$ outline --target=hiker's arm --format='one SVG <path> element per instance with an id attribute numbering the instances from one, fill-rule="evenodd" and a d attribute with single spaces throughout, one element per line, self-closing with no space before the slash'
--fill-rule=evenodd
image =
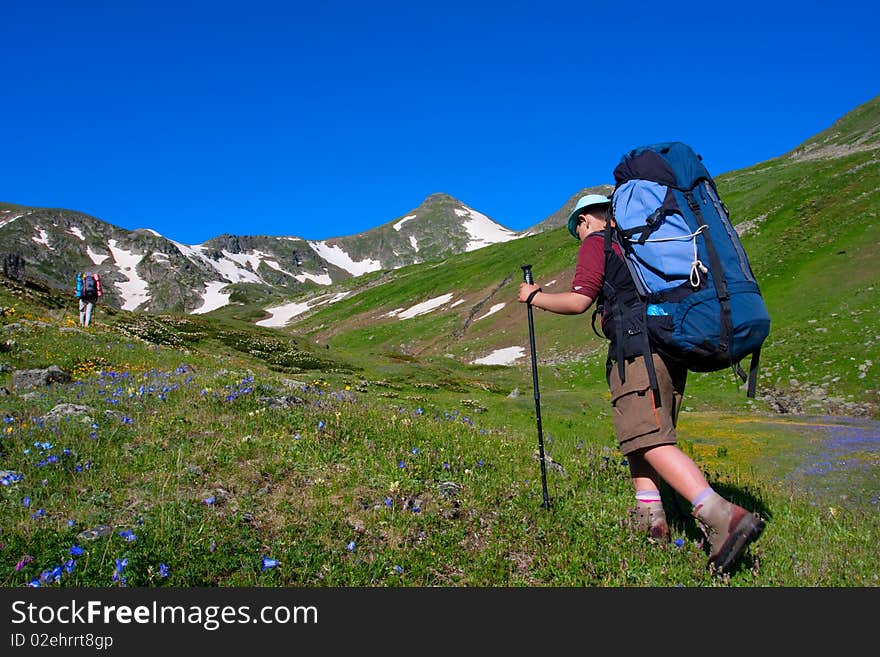
<path id="1" fill-rule="evenodd" d="M 532 297 L 531 306 L 560 314 L 580 314 L 586 311 L 593 303 L 593 298 L 574 292 L 548 293 L 539 291 Z M 532 292 L 536 290 L 540 290 L 540 286 L 521 283 L 518 301 L 525 303 Z"/>

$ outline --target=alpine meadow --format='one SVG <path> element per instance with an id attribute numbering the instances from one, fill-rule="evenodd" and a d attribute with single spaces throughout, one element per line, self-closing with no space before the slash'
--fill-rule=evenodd
<path id="1" fill-rule="evenodd" d="M 79 327 L 72 273 L 96 265 L 70 246 L 55 262 L 32 221 L 39 216 L 44 230 L 78 214 L 1 204 L 0 211 L 23 216 L 0 227 L 7 253 L 0 278 L 2 430 L 0 437 L 0 571 L 3 586 L 82 587 L 570 587 L 876 587 L 880 520 L 880 96 L 860 106 L 790 152 L 744 169 L 714 175 L 771 314 L 771 330 L 762 350 L 756 397 L 750 399 L 731 370 L 690 376 L 679 426 L 679 443 L 723 496 L 757 512 L 768 524 L 734 570 L 720 577 L 706 569 L 706 545 L 686 501 L 664 490 L 673 537 L 668 546 L 653 545 L 626 522 L 633 495 L 629 471 L 616 446 L 604 373 L 607 342 L 593 333 L 589 314 L 567 317 L 535 311 L 534 322 L 549 508 L 543 508 L 526 307 L 516 301 L 523 265 L 531 265 L 535 282 L 552 291 L 568 289 L 578 248 L 563 224 L 576 194 L 538 229 L 473 249 L 443 249 L 445 237 L 416 259 L 318 284 L 307 276 L 295 288 L 244 281 L 229 286 L 230 302 L 197 314 L 195 268 L 179 267 L 188 290 L 169 292 L 173 283 L 137 270 L 181 306 L 130 310 L 112 302 L 114 277 L 101 271 L 111 301 L 97 303 L 91 327 Z M 358 236 L 359 259 L 397 236 L 406 217 L 377 234 Z M 282 324 L 258 324 L 285 303 L 300 309 Z M 159 250 L 156 236 L 141 232 L 136 243 Z M 168 245 L 162 263 L 183 256 Z"/>

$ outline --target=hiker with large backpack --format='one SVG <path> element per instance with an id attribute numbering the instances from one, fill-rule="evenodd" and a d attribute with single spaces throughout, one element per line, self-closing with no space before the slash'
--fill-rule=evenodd
<path id="1" fill-rule="evenodd" d="M 76 276 L 76 289 L 75 293 L 78 300 L 80 325 L 86 327 L 90 326 L 95 304 L 100 296 L 104 295 L 99 274 L 95 272 L 78 272 Z"/>
<path id="2" fill-rule="evenodd" d="M 714 190 L 714 182 L 688 147 L 672 147 L 680 161 L 669 162 L 660 151 L 667 145 L 637 149 L 624 156 L 615 171 L 616 186 L 611 199 L 594 193 L 581 197 L 569 217 L 568 230 L 581 243 L 570 292 L 546 293 L 536 284 L 521 283 L 518 301 L 559 314 L 582 314 L 596 302 L 603 333 L 609 340 L 606 377 L 611 393 L 613 423 L 619 446 L 628 463 L 635 492 L 635 507 L 630 510 L 633 526 L 654 542 L 668 543 L 670 534 L 660 490 L 661 479 L 691 504 L 691 512 L 709 539 L 709 566 L 719 573 L 728 572 L 745 550 L 763 532 L 764 522 L 755 514 L 717 494 L 693 460 L 677 447 L 676 427 L 688 370 L 712 371 L 729 366 L 740 374 L 739 362 L 746 354 L 757 354 L 769 328 L 769 319 L 743 252 Z M 656 256 L 655 250 L 683 244 L 689 255 L 684 271 L 665 270 L 670 261 Z M 637 201 L 641 203 L 641 223 L 623 228 L 616 215 L 628 211 L 627 222 L 635 218 Z M 652 276 L 665 282 L 664 293 L 654 293 L 644 281 Z M 752 360 L 749 394 L 753 394 L 757 356 Z M 732 272 L 748 270 L 748 285 Z M 674 177 L 680 170 L 690 168 L 690 174 Z M 687 225 L 697 215 L 693 229 Z"/>

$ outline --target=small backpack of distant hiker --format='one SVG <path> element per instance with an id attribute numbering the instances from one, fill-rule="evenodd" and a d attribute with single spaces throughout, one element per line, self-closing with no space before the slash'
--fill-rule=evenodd
<path id="1" fill-rule="evenodd" d="M 623 155 L 614 172 L 615 183 L 611 208 L 612 221 L 607 222 L 605 240 L 606 264 L 612 255 L 612 241 L 618 242 L 638 295 L 619 295 L 606 285 L 603 303 L 615 303 L 619 297 L 628 299 L 627 308 L 620 301 L 613 311 L 623 320 L 615 322 L 617 354 L 609 354 L 609 364 L 616 359 L 622 379 L 624 348 L 631 352 L 634 343 L 645 356 L 653 350 L 684 365 L 693 372 L 710 372 L 730 367 L 748 385 L 747 396 L 754 397 L 760 350 L 769 333 L 770 318 L 747 257 L 724 204 L 719 197 L 714 180 L 691 147 L 678 141 L 638 147 Z M 660 401 L 651 359 L 645 358 L 656 402 Z M 751 356 L 749 374 L 744 373 L 739 361 Z"/>
<path id="2" fill-rule="evenodd" d="M 86 300 L 96 300 L 101 294 L 99 276 L 95 273 L 86 273 L 82 275 L 82 285 L 80 297 Z"/>

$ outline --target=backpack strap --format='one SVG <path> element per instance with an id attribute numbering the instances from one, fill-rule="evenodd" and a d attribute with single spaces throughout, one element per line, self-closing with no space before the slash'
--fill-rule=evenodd
<path id="1" fill-rule="evenodd" d="M 618 315 L 618 319 L 615 323 L 615 338 L 616 352 L 615 356 L 618 366 L 619 375 L 621 382 L 625 381 L 625 374 L 623 352 L 623 337 L 622 322 L 620 318 L 620 313 L 622 306 L 618 301 L 615 289 L 608 281 L 608 274 L 610 259 L 613 255 L 612 239 L 611 232 L 612 231 L 610 222 L 606 218 L 606 224 L 604 232 L 604 252 L 605 260 L 604 264 L 605 274 L 603 277 L 603 297 L 611 304 L 612 312 Z M 609 349 L 608 359 L 611 360 L 611 350 Z"/>
<path id="2" fill-rule="evenodd" d="M 690 209 L 695 215 L 700 227 L 706 226 L 706 230 L 702 230 L 711 267 L 713 281 L 721 309 L 721 338 L 720 347 L 730 354 L 729 349 L 733 333 L 730 302 L 730 296 L 720 259 L 710 236 L 710 232 L 702 216 L 699 206 L 691 189 L 683 193 Z"/>
<path id="3" fill-rule="evenodd" d="M 594 308 L 591 318 L 591 326 L 593 331 L 595 335 L 601 338 L 607 337 L 598 332 L 596 326 L 596 319 L 599 313 L 603 311 L 603 305 L 604 301 L 597 300 L 597 302 Z M 603 296 L 600 292 L 600 300 Z"/>
<path id="4" fill-rule="evenodd" d="M 616 315 L 615 326 L 615 348 L 614 358 L 617 362 L 618 371 L 621 382 L 625 382 L 625 367 L 626 353 L 624 348 L 626 338 L 636 338 L 636 330 L 630 329 L 624 332 L 624 318 L 629 318 L 629 326 L 640 326 L 637 340 L 641 353 L 644 357 L 646 369 L 655 407 L 662 406 L 656 372 L 653 361 L 653 352 L 649 339 L 647 328 L 647 315 L 639 317 L 637 322 L 632 309 L 620 301 L 616 291 L 609 281 L 608 270 L 612 258 L 618 257 L 613 251 L 610 221 L 606 221 L 604 246 L 606 275 L 604 277 L 602 293 L 604 298 L 611 304 L 612 312 Z M 606 365 L 606 373 L 610 373 L 612 354 L 610 348 Z"/>
<path id="5" fill-rule="evenodd" d="M 756 386 L 758 369 L 761 349 L 759 348 L 754 351 L 751 357 L 750 368 L 748 379 L 747 397 L 754 398 L 756 393 Z"/>
<path id="6" fill-rule="evenodd" d="M 654 232 L 659 228 L 662 218 L 671 211 L 666 208 L 661 206 L 646 218 L 646 223 L 642 225 L 633 227 L 625 230 L 618 228 L 618 231 L 625 240 L 630 241 L 636 235 L 640 236 L 633 241 L 643 246 L 650 236 Z"/>

